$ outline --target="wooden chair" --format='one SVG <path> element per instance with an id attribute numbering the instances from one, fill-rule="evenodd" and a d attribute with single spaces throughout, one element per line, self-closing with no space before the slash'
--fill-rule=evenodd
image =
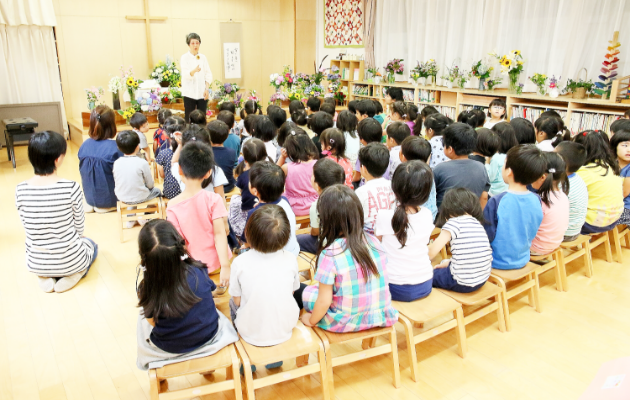
<path id="1" fill-rule="evenodd" d="M 609 264 L 613 262 L 611 246 L 610 241 L 610 237 L 608 232 L 603 232 L 601 233 L 589 235 L 591 239 L 590 238 L 591 259 L 592 261 L 592 250 L 603 243 L 605 247 L 606 256 L 606 260 Z"/>
<path id="2" fill-rule="evenodd" d="M 316 256 L 314 254 L 305 252 L 300 252 L 298 258 L 298 271 L 301 272 L 308 271 L 310 274 L 310 279 L 313 280 L 315 276 L 315 260 Z"/>
<path id="3" fill-rule="evenodd" d="M 437 227 L 435 227 L 431 234 L 430 239 L 430 240 L 434 240 L 440 235 L 441 231 L 441 229 Z M 445 247 L 441 249 L 440 253 L 443 260 L 447 258 L 448 256 L 447 250 L 446 247 L 448 246 L 445 246 Z"/>
<path id="4" fill-rule="evenodd" d="M 296 216 L 296 223 L 297 229 L 301 229 L 308 228 L 310 225 L 310 216 L 308 215 L 304 215 L 306 216 Z"/>
<path id="5" fill-rule="evenodd" d="M 555 269 L 555 277 L 556 289 L 559 291 L 567 291 L 568 289 L 567 279 L 565 265 L 563 255 L 562 248 L 558 248 L 549 254 L 540 256 L 532 255 L 530 257 L 530 261 L 542 266 L 539 275 L 551 269 Z"/>
<path id="6" fill-rule="evenodd" d="M 621 244 L 621 240 L 622 236 L 626 237 L 626 244 L 628 244 L 627 239 L 628 229 L 626 225 L 625 232 L 619 230 L 619 226 L 615 226 L 612 230 L 609 231 L 609 236 L 613 238 L 611 238 L 615 248 L 616 257 L 618 263 L 623 263 L 623 257 Z"/>
<path id="7" fill-rule="evenodd" d="M 506 332 L 506 315 L 509 311 L 505 306 L 505 291 L 500 286 L 488 281 L 482 287 L 475 291 L 470 293 L 462 293 L 441 289 L 436 289 L 440 292 L 450 297 L 459 303 L 468 307 L 472 307 L 484 304 L 482 307 L 476 309 L 468 315 L 464 315 L 464 325 L 467 325 L 485 316 L 494 311 L 497 311 L 497 319 L 500 332 Z M 494 280 L 491 276 L 489 280 Z"/>
<path id="8" fill-rule="evenodd" d="M 255 389 L 256 389 L 291 380 L 314 373 L 320 372 L 323 395 L 324 400 L 329 400 L 331 391 L 328 386 L 333 381 L 327 377 L 326 358 L 323 344 L 317 335 L 309 328 L 298 322 L 294 329 L 290 340 L 275 346 L 265 347 L 258 347 L 247 343 L 242 338 L 236 344 L 237 349 L 243 363 L 247 400 L 255 400 Z M 260 378 L 254 378 L 251 369 L 251 365 L 265 365 L 294 358 L 299 359 L 305 357 L 307 363 L 310 352 L 318 354 L 318 362 L 301 366 L 300 362 L 296 360 L 297 368 L 288 371 L 284 370 L 280 373 L 273 374 Z"/>
<path id="9" fill-rule="evenodd" d="M 161 368 L 153 369 L 149 369 L 150 391 L 151 400 L 166 399 L 170 400 L 196 397 L 229 390 L 234 390 L 236 400 L 242 400 L 241 382 L 239 372 L 239 359 L 233 343 L 210 356 L 167 365 Z M 171 391 L 161 391 L 159 382 L 171 378 L 195 374 L 201 374 L 224 368 L 226 369 L 226 380 L 221 382 L 211 382 L 207 381 L 200 385 L 188 388 Z"/>
<path id="10" fill-rule="evenodd" d="M 399 318 L 398 322 L 404 326 L 412 379 L 416 382 L 420 381 L 417 357 L 415 345 L 453 328 L 456 328 L 456 332 L 459 354 L 463 359 L 467 351 L 465 326 L 461 304 L 437 290 L 433 290 L 430 295 L 425 298 L 411 302 L 402 302 L 392 301 L 392 306 L 396 308 L 399 312 Z M 414 335 L 414 325 L 421 325 L 438 318 L 452 313 L 453 318 L 434 326 L 429 329 Z"/>
<path id="11" fill-rule="evenodd" d="M 542 308 L 540 303 L 539 288 L 539 274 L 542 267 L 534 263 L 529 262 L 523 268 L 511 270 L 506 270 L 492 269 L 491 278 L 495 280 L 504 291 L 503 300 L 504 300 L 505 320 L 507 331 L 511 330 L 511 320 L 509 314 L 509 309 L 508 300 L 513 297 L 529 289 L 528 297 L 530 306 L 534 307 L 537 312 L 542 312 Z M 508 291 L 507 283 L 522 281 L 514 285 Z"/>
<path id="12" fill-rule="evenodd" d="M 131 205 L 118 201 L 117 204 L 117 210 L 119 222 L 120 238 L 121 243 L 124 242 L 124 233 L 123 231 L 125 222 L 137 221 L 140 219 L 148 220 L 155 219 L 160 219 L 164 218 L 163 204 L 160 197 L 157 197 L 146 202 Z"/>
<path id="13" fill-rule="evenodd" d="M 153 159 L 150 166 L 154 178 L 154 182 L 159 184 L 160 183 L 162 182 L 162 178 L 160 177 L 159 172 L 157 166 L 158 166 L 157 162 Z"/>
<path id="14" fill-rule="evenodd" d="M 586 235 L 580 235 L 577 239 L 571 242 L 563 242 L 560 247 L 563 251 L 563 257 L 565 280 L 563 283 L 563 290 L 568 292 L 568 282 L 566 279 L 566 265 L 570 262 L 580 257 L 585 258 L 583 263 L 586 270 L 586 276 L 591 278 L 593 274 L 590 243 L 590 236 Z"/>
<path id="15" fill-rule="evenodd" d="M 625 246 L 626 248 L 630 248 L 630 230 L 628 226 L 629 225 L 617 225 L 616 228 L 620 229 L 619 234 L 620 241 L 624 241 L 625 242 Z"/>
<path id="16" fill-rule="evenodd" d="M 399 388 L 401 384 L 400 377 L 396 332 L 394 326 L 391 327 L 375 328 L 359 332 L 343 333 L 338 333 L 326 331 L 318 327 L 314 328 L 315 333 L 319 336 L 323 343 L 326 356 L 327 372 L 328 383 L 330 390 L 330 398 L 335 400 L 334 391 L 333 367 L 350 363 L 388 353 L 392 353 L 392 363 L 393 383 L 395 388 Z M 354 340 L 364 340 L 361 351 L 340 356 L 334 357 L 331 350 L 331 345 L 345 343 Z M 382 345 L 377 347 L 373 347 L 373 341 L 368 339 L 375 338 L 379 336 L 389 336 L 388 343 Z M 365 345 L 370 341 L 372 345 Z"/>

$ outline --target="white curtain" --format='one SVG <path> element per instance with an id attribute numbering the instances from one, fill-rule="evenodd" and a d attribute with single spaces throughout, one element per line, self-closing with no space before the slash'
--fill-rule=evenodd
<path id="1" fill-rule="evenodd" d="M 56 26 L 56 20 L 52 0 L 0 0 L 0 24 L 16 26 L 21 25 Z"/>
<path id="2" fill-rule="evenodd" d="M 630 26 L 620 24 L 630 18 L 630 3 L 625 0 L 382 0 L 377 2 L 375 45 L 375 64 L 383 68 L 392 58 L 403 58 L 405 62 L 405 77 L 416 64 L 434 58 L 440 66 L 439 78 L 453 63 L 469 71 L 473 62 L 483 58 L 489 58 L 488 53 L 495 52 L 503 54 L 516 49 L 521 50 L 525 60 L 525 68 L 520 80 L 525 86 L 526 91 L 533 91 L 536 87 L 526 78 L 536 72 L 562 77 L 563 83 L 568 78 L 575 78 L 579 70 L 584 67 L 588 70 L 588 78 L 596 81 L 610 41 L 615 30 L 619 31 L 620 51 L 619 76 L 630 75 L 630 64 L 623 61 L 630 54 Z"/>

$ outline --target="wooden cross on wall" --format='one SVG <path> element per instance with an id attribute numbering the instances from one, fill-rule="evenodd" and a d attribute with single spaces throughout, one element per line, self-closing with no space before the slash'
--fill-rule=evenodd
<path id="1" fill-rule="evenodd" d="M 159 21 L 163 21 L 167 19 L 167 17 L 155 17 L 149 16 L 149 7 L 148 0 L 144 0 L 144 16 L 126 16 L 125 18 L 128 20 L 145 20 L 146 33 L 147 45 L 148 59 L 149 71 L 153 69 L 152 58 L 151 38 L 150 29 L 150 23 L 152 20 Z"/>

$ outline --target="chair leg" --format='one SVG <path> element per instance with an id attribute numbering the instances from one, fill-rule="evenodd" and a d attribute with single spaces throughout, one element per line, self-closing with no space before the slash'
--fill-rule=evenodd
<path id="1" fill-rule="evenodd" d="M 540 313 L 542 312 L 542 309 L 540 299 L 539 275 L 539 274 L 538 270 L 534 270 L 536 271 L 533 271 L 533 277 L 535 281 L 534 287 L 531 289 L 533 289 L 533 293 L 535 306 L 536 311 Z"/>
<path id="2" fill-rule="evenodd" d="M 119 223 L 120 235 L 120 242 L 123 243 L 124 241 L 122 221 L 122 215 L 120 203 L 118 203 L 117 206 L 117 211 Z"/>
<path id="3" fill-rule="evenodd" d="M 376 337 L 370 337 L 372 338 L 363 339 L 362 344 L 362 349 L 365 350 L 369 349 L 374 347 L 376 343 Z"/>
<path id="4" fill-rule="evenodd" d="M 505 323 L 505 330 L 509 332 L 511 329 L 511 320 L 507 295 L 507 290 L 505 282 L 500 278 L 491 275 L 492 280 L 495 281 L 502 290 L 502 294 L 501 292 L 500 296 L 503 306 L 503 312 Z M 499 321 L 499 328 L 501 331 L 501 324 Z"/>
<path id="5" fill-rule="evenodd" d="M 456 334 L 458 345 L 459 354 L 461 358 L 465 358 L 467 351 L 467 338 L 465 329 L 465 325 L 462 307 L 461 308 L 461 304 L 454 312 L 454 316 L 457 322 Z"/>
<path id="6" fill-rule="evenodd" d="M 613 243 L 615 247 L 615 251 L 618 264 L 619 263 L 623 263 L 623 256 L 621 248 L 621 245 L 618 226 L 616 226 L 611 230 L 612 234 L 612 237 Z"/>
<path id="7" fill-rule="evenodd" d="M 330 388 L 332 385 L 332 377 L 328 377 L 327 360 L 323 344 L 320 341 L 319 345 L 318 356 L 318 361 L 320 368 L 320 376 L 322 387 L 323 396 L 324 400 L 331 400 L 331 395 Z"/>
<path id="8" fill-rule="evenodd" d="M 238 356 L 234 347 L 231 347 L 230 351 L 232 360 L 232 366 L 226 368 L 226 378 L 229 380 L 233 380 L 234 384 L 235 398 L 237 400 L 242 400 L 242 396 L 241 381 L 239 371 L 240 362 Z"/>
<path id="9" fill-rule="evenodd" d="M 613 262 L 611 246 L 610 241 L 610 237 L 608 233 L 609 232 L 606 232 L 602 234 L 605 235 L 605 239 L 603 243 L 604 243 L 606 254 L 606 260 L 609 264 Z"/>
<path id="10" fill-rule="evenodd" d="M 528 300 L 530 307 L 535 307 L 535 300 L 534 289 L 533 287 L 528 290 Z M 526 278 L 527 282 L 528 282 L 532 279 L 532 275 L 530 273 Z"/>
<path id="11" fill-rule="evenodd" d="M 568 289 L 568 282 L 567 278 L 566 267 L 563 254 L 562 249 L 558 249 L 556 253 L 556 260 L 558 272 L 561 282 L 561 290 L 566 292 Z"/>
<path id="12" fill-rule="evenodd" d="M 393 368 L 393 383 L 395 388 L 400 388 L 401 384 L 400 374 L 400 370 L 398 352 L 396 330 L 392 325 L 390 335 L 390 342 L 392 354 Z"/>
<path id="13" fill-rule="evenodd" d="M 591 251 L 590 245 L 590 241 L 588 241 L 584 243 L 585 255 L 585 261 L 584 261 L 586 269 L 586 275 L 588 278 L 592 278 L 593 274 L 592 256 Z"/>
<path id="14" fill-rule="evenodd" d="M 558 258 L 557 252 L 553 254 L 553 260 L 554 260 L 556 264 L 554 268 L 555 277 L 556 285 L 556 290 L 562 292 L 563 290 L 563 285 L 561 273 L 561 269 Z"/>
<path id="15" fill-rule="evenodd" d="M 296 367 L 300 368 L 308 364 L 309 358 L 309 354 L 305 354 L 307 355 L 304 355 L 296 357 Z"/>
<path id="16" fill-rule="evenodd" d="M 410 366 L 411 376 L 414 382 L 418 382 L 420 377 L 419 376 L 419 369 L 417 363 L 417 355 L 414 340 L 414 336 L 413 325 L 409 319 L 400 314 L 398 322 L 402 324 L 404 328 L 407 345 L 408 357 Z"/>
<path id="17" fill-rule="evenodd" d="M 325 363 L 327 380 L 329 388 L 329 395 L 330 399 L 335 399 L 334 388 L 334 380 L 332 360 L 332 354 L 330 344 L 327 338 L 321 329 L 322 328 L 314 327 L 314 330 L 321 341 L 324 349 L 325 357 Z"/>
<path id="18" fill-rule="evenodd" d="M 159 383 L 156 375 L 156 371 L 152 369 L 149 372 L 150 392 L 150 396 L 151 400 L 158 400 L 159 398 Z"/>
<path id="19" fill-rule="evenodd" d="M 494 298 L 498 305 L 497 310 L 497 316 L 499 328 L 500 332 L 504 333 L 507 329 L 506 330 L 507 321 L 510 316 L 506 315 L 504 301 L 505 294 L 506 293 L 502 292 L 497 295 Z"/>

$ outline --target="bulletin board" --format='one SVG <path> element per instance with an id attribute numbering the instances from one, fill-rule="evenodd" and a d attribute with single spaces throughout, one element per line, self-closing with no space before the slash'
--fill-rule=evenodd
<path id="1" fill-rule="evenodd" d="M 220 22 L 220 40 L 221 46 L 220 50 L 222 57 L 222 81 L 242 85 L 242 71 L 242 53 L 243 49 L 242 32 L 242 23 L 238 22 Z"/>

